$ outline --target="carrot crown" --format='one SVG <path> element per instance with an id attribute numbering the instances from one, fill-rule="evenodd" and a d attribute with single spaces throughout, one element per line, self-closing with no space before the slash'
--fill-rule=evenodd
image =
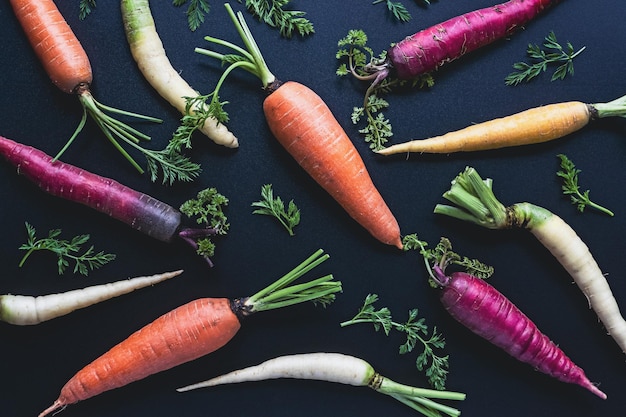
<path id="1" fill-rule="evenodd" d="M 595 110 L 597 118 L 610 117 L 626 117 L 626 95 L 609 102 L 605 103 L 595 103 L 590 106 Z"/>
<path id="2" fill-rule="evenodd" d="M 434 213 L 441 214 L 476 224 L 489 229 L 502 229 L 514 227 L 521 227 L 529 229 L 533 229 L 553 215 L 549 210 L 530 203 L 519 203 L 506 207 L 498 201 L 492 189 L 492 180 L 488 178 L 483 180 L 476 170 L 471 167 L 466 167 L 452 182 L 449 190 L 442 195 L 456 206 L 437 204 L 434 209 Z"/>

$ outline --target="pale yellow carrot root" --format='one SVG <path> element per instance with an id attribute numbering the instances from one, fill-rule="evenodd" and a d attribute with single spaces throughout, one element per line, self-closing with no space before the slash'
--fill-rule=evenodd
<path id="1" fill-rule="evenodd" d="M 472 125 L 460 130 L 450 132 L 443 135 L 421 140 L 415 140 L 390 146 L 376 152 L 385 155 L 413 152 L 428 153 L 447 153 L 477 151 L 540 143 L 560 138 L 579 130 L 588 124 L 591 119 L 591 113 L 587 104 L 576 101 L 572 101 L 537 107 L 508 116 Z"/>
<path id="2" fill-rule="evenodd" d="M 589 249 L 572 228 L 556 215 L 552 215 L 540 224 L 542 226 L 529 229 L 535 236 L 560 262 L 573 278 L 575 282 L 587 298 L 590 306 L 596 313 L 610 336 L 615 340 L 625 354 L 626 352 L 626 321 L 623 317 L 607 280 L 591 254 Z"/>
<path id="3" fill-rule="evenodd" d="M 185 97 L 194 98 L 200 94 L 188 84 L 173 67 L 167 56 L 161 40 L 157 32 L 153 18 L 149 8 L 148 0 L 125 0 L 121 2 L 123 13 L 125 30 L 132 54 L 140 70 L 146 79 L 160 95 L 182 114 L 186 113 L 187 101 Z M 208 117 L 199 130 L 216 143 L 231 148 L 238 148 L 238 140 L 234 135 L 224 124 L 220 123 L 213 117 Z M 196 101 L 191 105 L 190 112 L 195 113 L 203 103 Z"/>

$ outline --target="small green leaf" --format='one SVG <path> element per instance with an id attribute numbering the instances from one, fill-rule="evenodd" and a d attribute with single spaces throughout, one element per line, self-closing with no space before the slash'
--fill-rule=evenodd
<path id="1" fill-rule="evenodd" d="M 527 54 L 530 59 L 536 61 L 532 63 L 519 62 L 513 64 L 514 71 L 505 77 L 505 85 L 517 85 L 523 82 L 527 82 L 531 80 L 547 70 L 548 66 L 554 64 L 561 64 L 556 69 L 551 78 L 551 81 L 562 80 L 568 75 L 573 75 L 574 71 L 573 66 L 573 59 L 581 53 L 585 48 L 584 47 L 575 52 L 572 44 L 568 42 L 564 49 L 558 42 L 555 34 L 551 31 L 546 37 L 543 46 L 546 50 L 537 45 L 529 44 L 527 48 Z"/>
<path id="2" fill-rule="evenodd" d="M 19 263 L 19 267 L 22 267 L 26 260 L 36 251 L 45 250 L 54 253 L 57 257 L 57 268 L 59 276 L 64 274 L 66 269 L 70 264 L 70 260 L 74 262 L 74 268 L 72 272 L 87 276 L 90 271 L 101 267 L 115 259 L 116 255 L 106 253 L 102 251 L 95 253 L 92 245 L 81 254 L 82 247 L 90 238 L 89 234 L 79 235 L 74 237 L 70 240 L 58 239 L 61 234 L 61 229 L 54 229 L 50 230 L 46 238 L 36 239 L 36 229 L 27 222 L 25 224 L 27 232 L 27 242 L 19 246 L 19 249 L 27 251 Z"/>
<path id="3" fill-rule="evenodd" d="M 391 312 L 386 306 L 377 310 L 374 305 L 378 300 L 378 294 L 367 294 L 363 304 L 355 316 L 351 319 L 341 323 L 341 327 L 361 323 L 371 323 L 376 331 L 382 329 L 388 337 L 392 329 L 402 332 L 406 335 L 406 341 L 399 346 L 399 354 L 406 354 L 413 351 L 418 342 L 423 346 L 423 350 L 416 359 L 417 370 L 424 371 L 432 386 L 439 390 L 444 390 L 449 365 L 447 356 L 439 356 L 434 349 L 440 350 L 445 347 L 445 340 L 435 327 L 429 337 L 429 330 L 424 318 L 418 318 L 418 309 L 409 310 L 407 319 L 403 324 L 393 321 Z"/>
<path id="4" fill-rule="evenodd" d="M 256 208 L 253 212 L 253 214 L 269 215 L 275 217 L 285 228 L 288 232 L 290 236 L 294 236 L 294 229 L 300 222 L 301 216 L 300 211 L 292 199 L 290 200 L 286 212 L 284 201 L 279 197 L 274 197 L 272 186 L 271 184 L 264 184 L 261 189 L 261 194 L 262 200 L 254 202 L 251 205 Z"/>
<path id="5" fill-rule="evenodd" d="M 562 191 L 564 195 L 569 195 L 572 204 L 576 206 L 579 212 L 584 212 L 585 208 L 588 206 L 614 217 L 614 213 L 610 210 L 591 201 L 589 197 L 589 189 L 581 193 L 578 181 L 578 175 L 581 171 L 575 167 L 574 163 L 564 154 L 559 154 L 557 155 L 560 159 L 560 168 L 562 169 L 557 172 L 557 176 L 563 179 Z"/>

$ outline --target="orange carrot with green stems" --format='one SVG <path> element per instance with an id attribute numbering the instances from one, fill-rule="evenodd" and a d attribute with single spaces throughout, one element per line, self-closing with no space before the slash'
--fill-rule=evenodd
<path id="1" fill-rule="evenodd" d="M 239 331 L 243 319 L 253 313 L 275 309 L 310 301 L 325 305 L 333 301 L 336 293 L 341 291 L 341 283 L 334 280 L 331 274 L 300 284 L 291 284 L 330 257 L 320 249 L 282 277 L 262 290 L 249 297 L 235 299 L 219 298 L 206 298 L 194 300 L 167 313 L 134 333 L 75 374 L 63 387 L 59 396 L 50 407 L 40 413 L 39 417 L 50 415 L 70 404 L 93 397 L 103 392 L 117 388 L 208 354 L 227 344 Z"/>
<path id="2" fill-rule="evenodd" d="M 378 150 L 377 153 L 384 155 L 412 152 L 427 153 L 445 153 L 478 151 L 525 145 L 536 144 L 562 138 L 583 128 L 591 121 L 608 117 L 626 117 L 626 95 L 610 102 L 589 104 L 578 101 L 574 101 L 551 104 L 530 109 L 504 117 L 472 125 L 462 129 L 426 139 L 411 141 L 394 145 Z"/>
<path id="3" fill-rule="evenodd" d="M 87 115 L 91 116 L 107 138 L 141 174 L 145 171 L 122 146 L 118 140 L 121 140 L 144 154 L 148 162 L 147 166 L 153 181 L 157 179 L 159 167 L 163 172 L 163 181 L 190 180 L 199 174 L 199 167 L 180 154 L 167 151 L 155 151 L 144 148 L 139 144 L 141 140 L 150 140 L 148 136 L 105 113 L 111 112 L 144 120 L 161 123 L 160 119 L 141 115 L 110 107 L 95 100 L 90 90 L 93 77 L 90 61 L 84 49 L 52 0 L 10 0 L 14 13 L 21 25 L 34 51 L 54 84 L 65 93 L 77 95 L 83 107 L 83 113 L 80 123 L 68 141 L 53 159 L 59 159 L 81 131 L 86 123 Z"/>
<path id="4" fill-rule="evenodd" d="M 314 179 L 345 209 L 347 213 L 381 242 L 402 248 L 399 226 L 394 216 L 381 195 L 374 185 L 362 159 L 352 142 L 322 99 L 308 87 L 293 81 L 282 83 L 270 71 L 241 13 L 235 14 L 227 3 L 227 10 L 245 45 L 246 49 L 225 41 L 211 37 L 204 37 L 207 41 L 224 46 L 235 51 L 236 55 L 231 54 L 227 55 L 196 47 L 196 52 L 218 59 L 229 65 L 218 82 L 213 94 L 217 95 L 220 87 L 229 73 L 239 66 L 261 79 L 264 89 L 268 95 L 263 104 L 266 120 L 274 136 L 299 164 Z"/>

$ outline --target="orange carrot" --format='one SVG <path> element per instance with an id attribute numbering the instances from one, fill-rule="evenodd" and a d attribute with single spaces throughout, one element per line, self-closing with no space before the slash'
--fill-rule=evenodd
<path id="1" fill-rule="evenodd" d="M 557 103 L 534 108 L 508 116 L 472 125 L 460 130 L 450 132 L 443 135 L 421 140 L 415 140 L 395 145 L 382 149 L 376 152 L 385 155 L 409 152 L 444 153 L 485 150 L 541 143 L 560 138 L 575 132 L 583 128 L 592 120 L 605 117 L 626 117 L 626 95 L 608 103 L 587 104 L 579 101 Z"/>
<path id="2" fill-rule="evenodd" d="M 299 83 L 291 81 L 283 84 L 265 99 L 263 106 L 267 122 L 276 139 L 317 182 L 359 223 L 381 242 L 402 248 L 398 223 L 373 183 L 362 159 L 352 142 L 321 98 L 309 88 Z"/>
<path id="3" fill-rule="evenodd" d="M 43 417 L 76 402 L 87 399 L 109 390 L 117 388 L 208 354 L 222 347 L 232 339 L 241 327 L 241 319 L 253 313 L 274 309 L 309 301 L 325 304 L 333 301 L 335 293 L 341 291 L 341 282 L 333 282 L 332 274 L 301 284 L 289 285 L 294 281 L 327 259 L 328 255 L 319 250 L 292 270 L 264 289 L 249 297 L 231 300 L 224 298 L 206 298 L 194 300 L 167 313 L 134 333 L 75 374 L 63 387 L 57 400 L 38 416 Z"/>
<path id="4" fill-rule="evenodd" d="M 79 88 L 87 88 L 92 81 L 92 71 L 88 57 L 75 35 L 55 5 L 53 1 L 47 1 L 11 0 L 14 11 L 21 24 L 25 28 L 26 34 L 36 54 L 55 85 L 66 93 L 77 93 Z"/>
<path id="5" fill-rule="evenodd" d="M 64 92 L 77 95 L 83 107 L 83 114 L 80 123 L 68 141 L 57 154 L 54 159 L 58 159 L 70 145 L 85 125 L 88 114 L 92 117 L 108 139 L 139 172 L 145 171 L 120 144 L 117 140 L 121 140 L 130 146 L 143 153 L 148 160 L 148 167 L 153 181 L 157 178 L 159 166 L 164 176 L 163 181 L 189 180 L 198 175 L 200 168 L 181 155 L 146 149 L 139 145 L 139 141 L 151 138 L 107 114 L 109 112 L 160 123 L 161 120 L 125 111 L 101 104 L 93 96 L 90 90 L 92 79 L 92 71 L 89 59 L 80 42 L 52 0 L 10 0 L 15 15 L 22 27 L 33 49 L 53 83 Z"/>
<path id="6" fill-rule="evenodd" d="M 228 4 L 225 5 L 248 50 L 233 45 L 215 38 L 205 37 L 206 40 L 232 48 L 241 55 L 231 61 L 233 54 L 225 55 L 196 47 L 197 52 L 219 59 L 231 65 L 225 72 L 218 85 L 222 84 L 223 79 L 233 68 L 240 66 L 258 76 L 269 95 L 263 103 L 265 117 L 271 131 L 284 148 L 291 154 L 301 167 L 327 191 L 345 210 L 352 217 L 375 237 L 382 242 L 402 249 L 402 245 L 399 226 L 394 216 L 373 183 L 362 159 L 352 142 L 322 99 L 308 87 L 293 81 L 282 83 L 275 78 L 266 65 L 259 49 L 241 13 L 236 16 Z"/>
<path id="7" fill-rule="evenodd" d="M 192 301 L 165 314 L 133 334 L 75 374 L 63 387 L 57 400 L 39 415 L 41 417 L 70 404 L 95 396 L 105 391 L 120 387 L 144 378 L 152 374 L 192 360 L 216 350 L 223 346 L 236 334 L 240 327 L 239 317 L 232 310 L 229 299 L 221 298 L 206 298 Z"/>

